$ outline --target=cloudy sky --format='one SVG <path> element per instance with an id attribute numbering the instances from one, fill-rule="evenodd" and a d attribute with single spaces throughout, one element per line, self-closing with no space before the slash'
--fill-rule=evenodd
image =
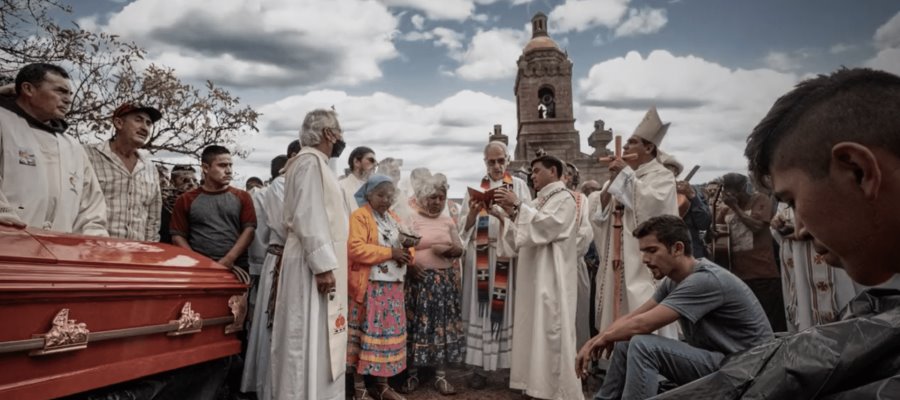
<path id="1" fill-rule="evenodd" d="M 687 165 L 702 165 L 697 182 L 728 171 L 744 171 L 743 146 L 745 137 L 777 98 L 800 80 L 844 66 L 869 66 L 900 74 L 900 3 L 895 0 L 799 0 L 795 1 L 629 0 L 182 0 L 177 2 L 156 0 L 72 0 L 73 16 L 83 27 L 116 33 L 147 48 L 153 61 L 175 68 L 180 77 L 195 83 L 210 79 L 226 87 L 263 114 L 259 133 L 241 142 L 241 147 L 253 150 L 247 159 L 236 162 L 241 181 L 250 175 L 268 176 L 268 161 L 297 136 L 304 114 L 312 108 L 334 106 L 339 112 L 349 149 L 337 163 L 344 167 L 349 150 L 358 144 L 375 148 L 378 157 L 403 157 L 405 172 L 421 165 L 451 177 L 451 194 L 460 195 L 466 185 L 474 185 L 484 172 L 480 151 L 494 123 L 500 123 L 514 145 L 516 117 L 513 89 L 517 58 L 531 36 L 529 19 L 538 11 L 548 14 L 550 34 L 574 62 L 573 80 L 576 126 L 582 136 L 582 152 L 590 152 L 586 142 L 596 119 L 602 119 L 616 132 L 628 136 L 649 105 L 657 105 L 662 119 L 673 123 L 663 146 Z"/>

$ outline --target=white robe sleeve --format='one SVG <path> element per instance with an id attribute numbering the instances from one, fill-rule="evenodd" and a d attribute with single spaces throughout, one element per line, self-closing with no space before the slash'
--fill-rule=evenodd
<path id="1" fill-rule="evenodd" d="M 540 209 L 535 208 L 530 202 L 521 204 L 514 226 L 515 236 L 515 248 L 519 249 L 523 247 L 539 246 L 562 240 L 568 239 L 571 231 L 570 225 L 575 219 L 575 201 L 569 193 L 563 192 L 555 195 Z"/>
<path id="2" fill-rule="evenodd" d="M 458 220 L 458 230 L 463 249 L 468 248 L 469 241 L 474 237 L 474 232 L 477 225 L 477 221 L 467 230 L 465 230 L 465 225 L 470 211 L 469 206 L 469 196 L 467 191 L 464 196 Z"/>
<path id="3" fill-rule="evenodd" d="M 621 204 L 627 209 L 635 211 L 636 220 L 638 224 L 652 217 L 660 215 L 677 215 L 677 202 L 674 176 L 667 170 L 663 168 L 652 170 L 639 176 L 630 167 L 626 167 L 618 174 L 616 178 L 609 186 L 609 193 Z"/>
<path id="4" fill-rule="evenodd" d="M 308 267 L 313 275 L 335 270 L 338 266 L 338 262 L 331 236 L 331 232 L 324 202 L 324 190 L 320 165 L 316 156 L 301 156 L 297 161 L 298 165 L 289 171 L 285 185 L 285 198 L 284 213 L 286 217 L 287 234 L 296 236 L 303 252 L 304 265 Z"/>
<path id="5" fill-rule="evenodd" d="M 86 152 L 81 148 L 82 154 L 84 159 L 83 184 L 77 216 L 74 221 L 73 228 L 73 232 L 86 235 L 97 236 L 109 236 L 107 229 L 107 210 L 104 196 L 101 189 L 98 179 L 94 171 L 93 166 Z"/>
<path id="6" fill-rule="evenodd" d="M 603 206 L 601 199 L 602 194 L 606 191 L 609 184 L 608 180 L 604 185 L 602 189 L 593 193 L 588 197 L 590 206 L 589 210 L 590 220 L 591 223 L 599 227 L 609 219 L 611 206 L 609 207 L 610 204 Z"/>
<path id="7" fill-rule="evenodd" d="M 589 197 L 582 194 L 582 201 L 580 213 L 580 223 L 577 229 L 578 238 L 577 241 L 578 256 L 583 257 L 586 253 L 594 237 L 593 229 L 589 220 L 590 206 L 590 201 Z"/>
<path id="8" fill-rule="evenodd" d="M 283 223 L 284 195 L 284 185 L 279 181 L 284 178 L 276 178 L 266 191 L 263 201 L 263 207 L 265 214 L 269 232 L 269 240 L 266 244 L 273 244 L 284 245 L 285 235 L 285 229 Z M 277 243 L 272 242 L 273 236 L 278 238 Z"/>

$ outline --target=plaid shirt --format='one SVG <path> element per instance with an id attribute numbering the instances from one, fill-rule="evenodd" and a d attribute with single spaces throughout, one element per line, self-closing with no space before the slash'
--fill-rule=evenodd
<path id="1" fill-rule="evenodd" d="M 110 149 L 110 141 L 86 147 L 106 201 L 109 236 L 144 241 L 159 241 L 160 217 L 162 202 L 158 173 L 154 165 L 143 152 L 139 151 L 139 158 L 133 171 L 129 172 L 120 158 Z"/>

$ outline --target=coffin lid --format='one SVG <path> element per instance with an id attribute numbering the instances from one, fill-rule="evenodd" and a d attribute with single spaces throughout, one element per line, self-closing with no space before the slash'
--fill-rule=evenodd
<path id="1" fill-rule="evenodd" d="M 70 289 L 98 286 L 107 289 L 125 289 L 133 287 L 172 288 L 238 288 L 243 286 L 230 269 L 192 251 L 168 244 L 58 233 L 29 228 L 24 230 L 0 226 L 0 290 L 27 287 L 51 287 L 55 290 Z"/>

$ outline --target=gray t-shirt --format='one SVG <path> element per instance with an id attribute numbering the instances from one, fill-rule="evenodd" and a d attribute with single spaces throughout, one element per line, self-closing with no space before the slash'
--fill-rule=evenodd
<path id="1" fill-rule="evenodd" d="M 703 258 L 697 260 L 693 273 L 678 284 L 668 278 L 662 280 L 653 297 L 656 302 L 672 309 L 681 314 L 679 320 L 687 343 L 695 347 L 720 352 L 726 355 L 764 343 L 774 338 L 770 324 L 758 300 L 746 284 L 730 272 Z"/>

